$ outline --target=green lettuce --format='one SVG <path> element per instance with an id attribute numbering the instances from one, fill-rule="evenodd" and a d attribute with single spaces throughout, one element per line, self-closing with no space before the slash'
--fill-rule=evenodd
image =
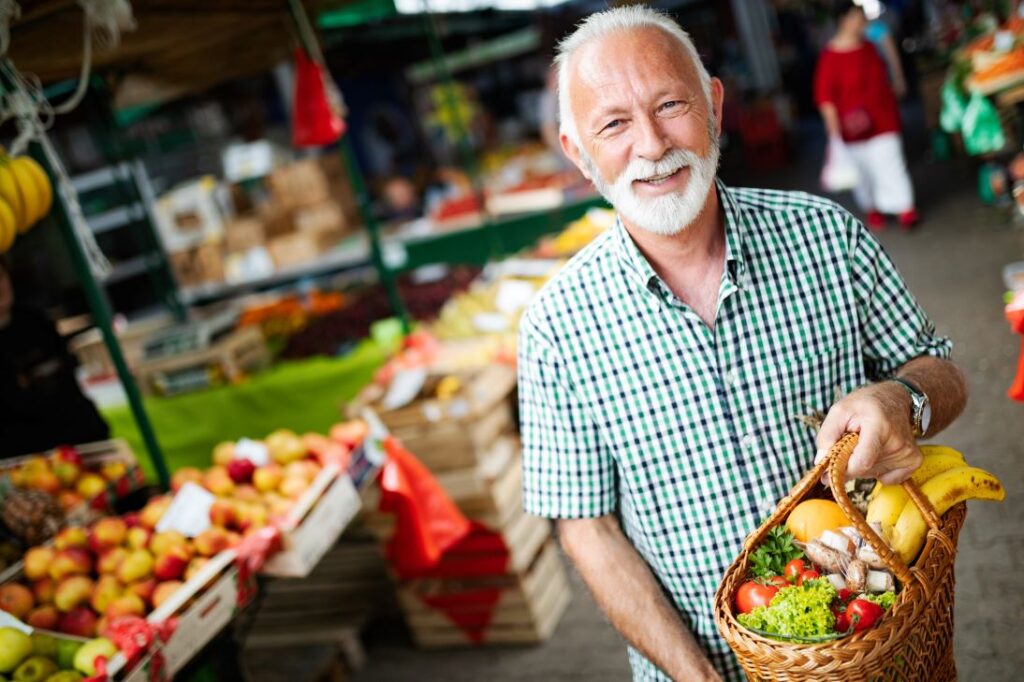
<path id="1" fill-rule="evenodd" d="M 895 593 L 891 591 L 890 591 L 876 595 L 862 595 L 860 598 L 870 601 L 882 607 L 883 609 L 888 610 L 894 604 L 896 597 Z"/>
<path id="2" fill-rule="evenodd" d="M 745 627 L 789 637 L 813 638 L 833 634 L 835 625 L 835 618 L 830 607 L 837 594 L 836 590 L 827 579 L 809 580 L 801 586 L 786 587 L 779 590 L 767 607 L 759 607 L 747 614 L 740 614 L 737 619 Z"/>

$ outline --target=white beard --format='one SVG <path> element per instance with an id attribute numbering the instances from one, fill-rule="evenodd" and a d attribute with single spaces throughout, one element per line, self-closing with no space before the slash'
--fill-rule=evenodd
<path id="1" fill-rule="evenodd" d="M 646 231 L 663 236 L 675 235 L 689 227 L 701 212 L 716 175 L 720 151 L 714 134 L 707 157 L 702 157 L 691 151 L 680 149 L 672 149 L 656 162 L 635 158 L 629 164 L 610 185 L 600 175 L 592 160 L 581 148 L 581 156 L 595 186 L 605 199 L 629 222 Z M 689 179 L 682 191 L 651 198 L 640 198 L 633 192 L 632 181 L 671 173 L 684 167 L 689 169 Z"/>

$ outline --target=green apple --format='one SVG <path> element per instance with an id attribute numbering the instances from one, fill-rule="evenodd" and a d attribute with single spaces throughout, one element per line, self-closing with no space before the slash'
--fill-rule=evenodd
<path id="1" fill-rule="evenodd" d="M 35 632 L 31 636 L 34 654 L 47 657 L 54 660 L 58 658 L 59 640 L 53 636 Z"/>
<path id="2" fill-rule="evenodd" d="M 84 678 L 81 674 L 75 671 L 69 670 L 65 670 L 53 674 L 46 678 L 45 682 L 79 682 Z"/>
<path id="3" fill-rule="evenodd" d="M 101 637 L 90 640 L 82 645 L 74 657 L 74 668 L 78 671 L 88 676 L 96 675 L 95 660 L 99 655 L 109 659 L 119 652 L 117 648 L 109 639 Z"/>
<path id="4" fill-rule="evenodd" d="M 57 645 L 57 655 L 56 659 L 59 666 L 62 670 L 69 670 L 73 669 L 74 658 L 78 651 L 82 645 L 80 641 L 60 639 Z"/>
<path id="5" fill-rule="evenodd" d="M 42 682 L 48 677 L 59 670 L 55 661 L 43 656 L 33 655 L 26 660 L 15 670 L 13 678 L 15 682 Z"/>
<path id="6" fill-rule="evenodd" d="M 33 644 L 31 638 L 19 630 L 9 627 L 0 627 L 0 673 L 9 673 L 16 669 L 21 662 L 33 653 Z"/>

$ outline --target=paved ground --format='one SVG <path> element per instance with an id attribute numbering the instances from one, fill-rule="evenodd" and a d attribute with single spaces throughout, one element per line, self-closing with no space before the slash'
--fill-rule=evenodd
<path id="1" fill-rule="evenodd" d="M 966 163 L 934 165 L 921 160 L 912 166 L 926 222 L 918 232 L 908 235 L 889 231 L 881 239 L 940 330 L 956 340 L 955 356 L 970 376 L 971 400 L 964 417 L 940 439 L 966 453 L 970 462 L 998 473 L 1006 485 L 1010 496 L 1004 504 L 973 503 L 962 537 L 957 567 L 956 654 L 962 681 L 994 682 L 1024 679 L 1024 591 L 1019 583 L 1024 579 L 1024 407 L 1004 397 L 1016 367 L 1019 339 L 1012 337 L 1002 316 L 1000 271 L 1006 262 L 1024 258 L 1024 231 L 1010 228 L 1006 218 L 980 206 L 973 192 L 974 177 Z M 536 649 L 418 652 L 393 636 L 376 636 L 369 642 L 369 666 L 356 678 L 360 682 L 423 680 L 512 682 L 522 680 L 628 680 L 623 645 L 576 580 L 572 606 L 549 643 Z M 817 160 L 812 157 L 793 173 L 746 180 L 748 184 L 813 189 Z"/>

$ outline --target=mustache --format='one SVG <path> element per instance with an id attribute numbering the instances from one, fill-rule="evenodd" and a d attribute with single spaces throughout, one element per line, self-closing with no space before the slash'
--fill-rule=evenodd
<path id="1" fill-rule="evenodd" d="M 617 182 L 631 182 L 670 174 L 699 163 L 704 160 L 695 153 L 684 149 L 675 148 L 668 151 L 661 158 L 655 161 L 639 158 L 632 159 L 626 168 L 621 172 Z"/>

